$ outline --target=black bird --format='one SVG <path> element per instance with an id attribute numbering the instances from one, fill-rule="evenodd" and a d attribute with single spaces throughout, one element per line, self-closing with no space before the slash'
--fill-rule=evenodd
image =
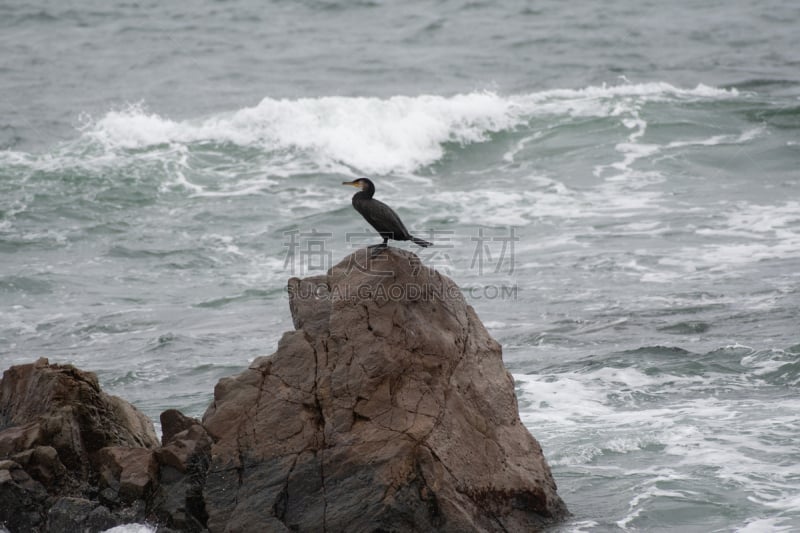
<path id="1" fill-rule="evenodd" d="M 430 242 L 415 237 L 410 234 L 394 210 L 382 202 L 373 198 L 375 187 L 371 180 L 363 178 L 341 183 L 362 189 L 352 197 L 352 205 L 379 234 L 383 239 L 383 243 L 369 247 L 374 248 L 373 253 L 377 253 L 388 246 L 386 242 L 390 239 L 400 241 L 405 241 L 409 240 L 420 246 L 425 247 L 432 246 Z"/>

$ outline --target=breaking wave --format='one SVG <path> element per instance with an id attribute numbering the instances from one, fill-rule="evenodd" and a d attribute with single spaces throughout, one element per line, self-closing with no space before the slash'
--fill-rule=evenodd
<path id="1" fill-rule="evenodd" d="M 275 160 L 311 163 L 311 171 L 342 171 L 342 167 L 373 174 L 412 173 L 442 160 L 450 143 L 463 146 L 487 141 L 495 134 L 515 129 L 538 117 L 553 115 L 611 117 L 622 116 L 646 102 L 677 99 L 730 99 L 740 94 L 734 89 L 720 89 L 699 85 L 693 89 L 680 89 L 665 82 L 552 90 L 508 96 L 486 91 L 446 96 L 433 95 L 397 96 L 388 98 L 331 96 L 296 100 L 265 98 L 256 106 L 197 120 L 176 121 L 150 112 L 141 104 L 131 105 L 124 109 L 111 111 L 98 119 L 86 117 L 82 131 L 82 138 L 100 146 L 106 151 L 150 149 L 161 146 L 204 144 L 233 145 L 267 151 Z"/>

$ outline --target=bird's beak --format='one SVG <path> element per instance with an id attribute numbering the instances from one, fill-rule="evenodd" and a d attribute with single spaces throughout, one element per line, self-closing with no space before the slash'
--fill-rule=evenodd
<path id="1" fill-rule="evenodd" d="M 342 185 L 346 185 L 353 186 L 359 188 L 361 187 L 361 185 L 355 181 L 351 181 L 349 182 L 342 182 Z"/>

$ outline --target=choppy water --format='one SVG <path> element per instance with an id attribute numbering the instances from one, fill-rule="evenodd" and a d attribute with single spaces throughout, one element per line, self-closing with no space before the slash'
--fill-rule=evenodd
<path id="1" fill-rule="evenodd" d="M 800 294 L 800 9 L 788 0 L 758 3 L 544 2 L 275 2 L 117 3 L 4 2 L 0 7 L 0 350 L 3 368 L 44 356 L 96 371 L 107 390 L 131 400 L 153 418 L 169 407 L 200 417 L 219 378 L 241 371 L 253 357 L 271 352 L 282 332 L 291 328 L 284 287 L 288 276 L 315 274 L 356 247 L 374 241 L 353 209 L 341 180 L 367 174 L 377 182 L 379 197 L 397 209 L 414 232 L 439 244 L 420 256 L 456 279 L 504 350 L 506 363 L 515 375 L 523 420 L 542 444 L 573 518 L 558 531 L 787 531 L 800 529 Z"/>

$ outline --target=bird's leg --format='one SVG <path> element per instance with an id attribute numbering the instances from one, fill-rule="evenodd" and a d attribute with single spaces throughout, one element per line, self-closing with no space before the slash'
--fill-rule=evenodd
<path id="1" fill-rule="evenodd" d="M 373 258 L 388 248 L 388 239 L 384 237 L 384 242 L 379 244 L 369 246 L 370 251 L 371 249 L 370 258 Z"/>

